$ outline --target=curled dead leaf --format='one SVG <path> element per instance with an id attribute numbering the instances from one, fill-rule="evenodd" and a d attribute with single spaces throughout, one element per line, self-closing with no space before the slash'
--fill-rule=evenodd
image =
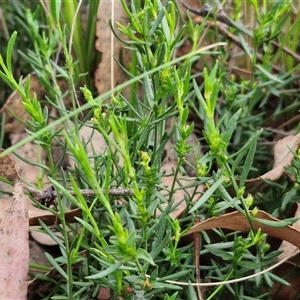
<path id="1" fill-rule="evenodd" d="M 274 164 L 273 169 L 259 177 L 251 180 L 247 180 L 245 184 L 247 193 L 252 193 L 256 192 L 261 189 L 266 185 L 262 180 L 263 179 L 270 181 L 275 181 L 279 179 L 285 172 L 284 168 L 290 165 L 294 157 L 293 153 L 290 150 L 296 151 L 298 149 L 300 142 L 300 133 L 295 136 L 288 136 L 278 141 L 274 147 Z"/>
<path id="2" fill-rule="evenodd" d="M 51 226 L 55 224 L 56 223 L 60 224 L 59 220 L 57 220 L 56 216 L 52 214 L 47 211 L 39 210 L 33 215 L 29 210 L 29 225 L 32 226 L 36 226 L 40 225 L 39 220 L 43 221 L 46 225 Z M 76 217 L 81 217 L 82 213 L 80 209 L 76 209 L 65 212 L 65 219 L 68 223 L 77 222 L 75 218 Z"/>
<path id="3" fill-rule="evenodd" d="M 216 228 L 222 228 L 236 231 L 240 231 L 247 232 L 251 230 L 250 225 L 248 219 L 244 215 L 239 212 L 233 212 L 217 217 L 213 217 L 202 222 L 192 227 L 185 235 L 188 235 L 193 233 Z M 300 248 L 300 231 L 292 226 L 280 227 L 273 227 L 256 221 L 252 221 L 252 224 L 255 230 L 261 229 L 265 234 L 276 237 L 282 240 L 285 240 L 294 245 Z M 256 218 L 268 221 L 279 222 L 281 221 L 273 217 L 269 214 L 263 211 L 259 210 L 255 217 Z"/>

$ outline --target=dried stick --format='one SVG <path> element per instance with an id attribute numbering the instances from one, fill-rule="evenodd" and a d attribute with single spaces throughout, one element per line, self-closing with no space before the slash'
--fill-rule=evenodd
<path id="1" fill-rule="evenodd" d="M 33 188 L 29 186 L 24 185 L 24 189 L 31 193 L 36 199 L 38 201 L 42 203 L 45 203 L 45 205 L 55 205 L 55 198 L 57 197 L 57 193 L 54 190 L 52 186 L 47 189 L 43 191 L 38 190 Z M 119 188 L 116 188 L 108 190 L 108 195 L 111 196 L 132 196 L 133 194 L 131 190 L 129 189 Z M 91 197 L 95 196 L 95 192 L 93 190 L 87 189 L 81 189 L 80 192 L 84 197 Z M 76 195 L 74 191 L 70 190 L 68 192 L 72 195 Z"/>
<path id="2" fill-rule="evenodd" d="M 197 283 L 201 283 L 200 264 L 200 236 L 198 232 L 195 232 L 194 235 L 194 260 L 196 277 L 196 281 Z M 204 300 L 204 297 L 201 288 L 201 286 L 197 285 L 197 291 L 198 299 L 200 300 Z M 199 223 L 200 223 L 200 218 L 199 216 L 196 218 L 195 225 Z"/>
<path id="3" fill-rule="evenodd" d="M 197 15 L 203 17 L 211 16 L 217 18 L 215 19 L 229 26 L 232 26 L 232 24 L 224 12 L 224 11 L 220 5 L 218 5 L 218 9 L 216 15 L 210 5 L 206 3 L 204 6 L 198 9 L 195 9 L 188 6 L 182 1 L 180 0 L 180 3 L 187 9 Z"/>

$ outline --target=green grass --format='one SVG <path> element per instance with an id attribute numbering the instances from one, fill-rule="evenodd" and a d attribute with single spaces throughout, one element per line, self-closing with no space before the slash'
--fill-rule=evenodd
<path id="1" fill-rule="evenodd" d="M 28 137 L 7 149 L 6 155 L 33 140 L 47 153 L 48 166 L 40 165 L 57 193 L 58 211 L 38 204 L 56 215 L 61 224 L 55 228 L 62 233 L 63 239 L 58 239 L 48 227 L 41 222 L 43 230 L 56 240 L 62 255 L 56 259 L 47 253 L 48 260 L 64 279 L 48 295 L 42 295 L 41 299 L 88 299 L 96 296 L 101 286 L 110 287 L 112 299 L 195 299 L 200 296 L 192 286 L 179 283 L 196 283 L 194 242 L 183 238 L 186 229 L 192 226 L 199 215 L 202 221 L 229 211 L 240 211 L 251 222 L 250 211 L 257 206 L 276 217 L 287 218 L 287 212 L 298 199 L 299 169 L 299 152 L 295 153 L 294 163 L 287 170 L 296 178 L 292 184 L 284 177 L 275 184 L 271 183 L 262 192 L 251 195 L 246 194 L 246 180 L 260 176 L 272 168 L 273 157 L 270 146 L 274 136 L 271 131 L 298 114 L 298 94 L 286 92 L 297 88 L 298 66 L 293 58 L 284 49 L 297 53 L 299 17 L 294 14 L 297 8 L 285 2 L 280 5 L 264 0 L 262 11 L 257 1 L 245 1 L 224 9 L 230 19 L 234 21 L 228 31 L 239 39 L 240 45 L 234 44 L 217 25 L 205 27 L 218 16 L 207 17 L 201 24 L 195 24 L 191 15 L 186 18 L 178 1 L 145 1 L 122 2 L 128 18 L 128 25 L 115 24 L 114 34 L 120 38 L 121 31 L 126 37 L 122 44 L 131 51 L 132 58 L 130 66 L 122 66 L 129 79 L 107 93 L 95 97 L 89 74 L 97 53 L 90 54 L 95 34 L 94 23 L 89 21 L 86 34 L 82 33 L 79 19 L 75 18 L 77 6 L 74 0 L 71 9 L 69 1 L 50 2 L 48 18 L 40 5 L 34 13 L 24 4 L 19 11 L 28 30 L 10 33 L 10 39 L 0 62 L 2 79 L 21 94 L 25 109 L 32 118 L 28 124 Z M 264 232 L 252 230 L 248 233 L 231 232 L 216 229 L 212 232 L 201 232 L 200 268 L 202 281 L 220 282 L 239 278 L 262 270 L 274 264 L 279 254 Z M 202 291 L 204 299 L 277 299 L 271 293 L 274 282 L 285 283 L 283 279 L 269 272 L 251 279 L 221 285 Z M 16 75 L 16 69 L 23 68 L 13 60 L 17 52 L 26 66 L 30 64 L 47 90 L 44 104 L 29 95 L 28 83 L 21 85 Z M 78 136 L 82 125 L 88 126 L 101 133 L 107 145 L 106 151 L 100 154 L 95 148 L 93 155 L 87 156 L 86 145 Z M 172 138 L 175 161 L 171 186 L 164 187 L 161 180 L 166 176 L 162 171 L 165 155 L 164 149 Z M 191 186 L 195 189 L 191 195 L 185 194 L 186 210 L 180 218 L 174 219 L 169 216 L 173 209 L 176 189 L 184 190 Z M 64 156 L 71 157 L 77 166 L 64 171 L 53 158 L 52 146 L 57 142 L 62 147 Z M 118 187 L 129 189 L 133 195 L 124 197 L 121 205 L 109 196 L 110 189 Z M 76 225 L 66 222 L 64 216 L 70 206 L 80 208 L 83 212 Z M 71 101 L 71 109 L 65 105 L 66 93 L 59 88 L 58 79 L 63 78 L 68 84 Z M 204 184 L 207 188 L 198 202 L 191 202 L 197 187 Z M 59 116 L 51 123 L 47 110 L 54 105 Z M 187 163 L 192 170 L 191 182 L 183 181 Z M 250 74 L 245 78 L 229 67 L 233 60 L 233 65 Z M 97 3 L 90 3 L 89 17 L 93 19 L 97 11 Z M 27 51 L 21 46 L 23 40 L 31 40 L 32 46 Z M 79 189 L 90 189 L 94 196 L 84 197 Z M 189 54 L 179 55 L 183 44 L 190 49 Z M 84 103 L 78 104 L 78 89 L 84 95 Z M 188 153 L 195 153 L 195 163 L 187 161 Z M 199 142 L 197 149 L 188 142 L 191 137 Z M 131 90 L 127 96 L 121 92 L 126 86 Z M 62 61 L 56 60 L 60 48 Z M 274 49 L 274 42 L 278 42 L 280 47 Z M 235 47 L 230 55 L 228 47 Z M 81 255 L 82 250 L 87 250 L 86 255 Z M 73 49 L 69 49 L 71 37 Z"/>

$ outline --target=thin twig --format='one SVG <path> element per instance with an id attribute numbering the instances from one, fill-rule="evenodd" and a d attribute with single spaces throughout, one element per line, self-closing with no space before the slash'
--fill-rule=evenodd
<path id="1" fill-rule="evenodd" d="M 197 283 L 201 283 L 200 264 L 200 234 L 197 232 L 195 232 L 194 235 L 194 260 L 196 277 L 196 281 Z M 197 289 L 197 293 L 198 297 L 199 300 L 204 300 L 204 297 L 200 286 L 198 284 L 196 288 Z M 199 216 L 196 218 L 195 225 L 200 223 L 200 216 Z"/>
<path id="2" fill-rule="evenodd" d="M 278 43 L 274 41 L 271 41 L 272 46 L 276 49 L 273 50 L 281 49 L 284 52 L 289 55 L 298 63 L 300 63 L 300 56 L 291 50 L 287 48 L 284 46 L 282 46 Z"/>
<path id="3" fill-rule="evenodd" d="M 31 193 L 39 202 L 46 202 L 51 201 L 55 198 L 57 197 L 57 192 L 53 190 L 52 191 L 52 187 L 47 189 L 43 191 L 38 190 L 29 186 L 24 185 L 24 189 Z M 133 194 L 131 190 L 130 189 L 118 188 L 108 189 L 108 195 L 111 196 L 120 196 L 124 197 L 125 196 L 132 196 Z M 93 190 L 87 189 L 81 189 L 80 192 L 84 197 L 91 197 L 95 196 L 95 192 Z M 77 194 L 73 191 L 71 190 L 67 191 L 72 195 L 76 195 Z M 105 193 L 104 190 L 103 193 Z"/>
<path id="4" fill-rule="evenodd" d="M 198 9 L 195 9 L 188 6 L 182 1 L 180 0 L 180 3 L 187 9 L 195 14 L 199 16 L 204 17 L 210 16 L 211 17 L 215 17 L 217 21 L 219 21 L 229 26 L 232 26 L 232 24 L 224 12 L 224 10 L 220 7 L 218 7 L 218 9 L 217 13 L 214 13 L 214 12 L 210 5 L 206 3 L 204 6 Z"/>

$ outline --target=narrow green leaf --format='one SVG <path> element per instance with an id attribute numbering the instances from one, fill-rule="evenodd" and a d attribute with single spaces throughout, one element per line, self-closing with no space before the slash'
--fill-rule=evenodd
<path id="1" fill-rule="evenodd" d="M 284 197 L 281 204 L 281 209 L 283 209 L 284 210 L 287 205 L 292 201 L 293 201 L 294 198 L 298 190 L 298 187 L 293 186 L 289 191 L 284 194 Z"/>
<path id="2" fill-rule="evenodd" d="M 13 49 L 17 35 L 17 33 L 18 32 L 14 31 L 8 43 L 7 47 L 6 60 L 6 64 L 9 74 L 6 75 L 11 76 L 9 75 L 13 76 L 12 68 L 11 67 L 11 63 L 12 59 Z"/>
<path id="3" fill-rule="evenodd" d="M 10 81 L 6 74 L 4 72 L 0 71 L 0 77 L 4 79 L 9 85 L 11 85 Z M 1 68 L 4 64 L 5 63 L 2 64 L 1 62 L 3 62 L 2 58 L 0 54 L 0 61 Z"/>
<path id="4" fill-rule="evenodd" d="M 167 50 L 167 46 L 166 43 L 161 43 L 163 44 L 160 44 L 155 52 L 155 56 L 157 61 L 156 65 L 158 66 L 162 64 L 164 62 L 165 56 Z"/>
<path id="5" fill-rule="evenodd" d="M 186 270 L 182 271 L 176 272 L 170 275 L 165 276 L 157 279 L 158 281 L 175 280 L 179 278 L 181 278 L 189 274 L 190 274 L 191 271 L 189 270 Z"/>
<path id="6" fill-rule="evenodd" d="M 248 54 L 249 58 L 253 59 L 252 58 L 252 56 L 253 56 L 251 52 L 252 51 L 253 51 L 249 46 L 247 42 L 245 40 L 242 34 L 240 33 L 238 33 L 238 36 L 242 46 L 246 53 Z"/>
<path id="7" fill-rule="evenodd" d="M 67 280 L 68 280 L 68 276 L 67 274 L 62 268 L 49 253 L 45 252 L 45 255 L 47 259 L 56 270 Z"/>
<path id="8" fill-rule="evenodd" d="M 211 186 L 202 196 L 198 202 L 196 202 L 192 209 L 189 212 L 191 213 L 195 211 L 197 209 L 203 204 L 207 201 L 207 200 L 224 181 L 226 178 L 227 177 L 222 177 Z"/>
<path id="9" fill-rule="evenodd" d="M 205 245 L 205 247 L 208 251 L 216 256 L 220 257 L 224 260 L 233 260 L 233 255 L 217 247 L 216 248 L 213 244 L 211 245 Z"/>
<path id="10" fill-rule="evenodd" d="M 255 263 L 257 262 L 243 260 L 239 262 L 238 261 L 238 265 L 241 267 L 249 269 L 254 269 L 252 270 L 259 269 L 261 266 L 261 264 Z"/>
<path id="11" fill-rule="evenodd" d="M 278 221 L 273 221 L 257 218 L 253 217 L 252 220 L 265 225 L 270 226 L 268 227 L 281 228 L 286 227 L 291 225 L 299 219 L 300 218 L 292 218 L 284 220 L 277 222 Z"/>
<path id="12" fill-rule="evenodd" d="M 137 259 L 141 259 L 146 261 L 152 265 L 155 265 L 155 261 L 154 263 L 153 259 L 149 253 L 145 250 L 141 248 L 140 247 L 137 251 Z"/>
<path id="13" fill-rule="evenodd" d="M 166 39 L 169 45 L 170 44 L 172 43 L 173 35 L 171 33 L 170 27 L 168 23 L 167 18 L 168 14 L 166 8 L 164 7 L 160 7 L 161 11 L 162 9 L 164 13 L 164 17 L 162 19 L 161 23 L 162 29 Z M 160 0 L 156 2 L 161 6 Z M 166 1 L 165 5 L 171 2 L 167 1 Z"/>
<path id="14" fill-rule="evenodd" d="M 190 284 L 189 286 L 188 284 L 188 291 L 187 289 L 188 298 L 191 299 L 199 299 L 196 293 L 196 291 L 194 287 Z"/>
<path id="15" fill-rule="evenodd" d="M 255 153 L 256 149 L 256 141 L 255 139 L 252 145 L 251 145 L 248 153 L 243 167 L 241 176 L 240 177 L 240 182 L 239 186 L 240 188 L 243 187 L 248 175 L 251 168 Z"/>
<path id="16" fill-rule="evenodd" d="M 207 112 L 207 105 L 199 89 L 197 82 L 194 80 L 193 79 L 193 83 L 195 94 L 196 92 L 196 97 L 197 97 L 200 103 L 200 105 L 204 111 L 205 112 Z"/>
<path id="17" fill-rule="evenodd" d="M 269 79 L 276 82 L 281 83 L 283 83 L 283 81 L 278 78 L 279 77 L 273 75 L 266 70 L 261 66 L 259 65 L 255 65 L 261 72 L 262 73 Z"/>
<path id="18" fill-rule="evenodd" d="M 51 61 L 52 66 L 58 71 L 60 75 L 66 78 L 69 78 L 69 74 L 62 68 L 55 63 L 56 62 Z"/>
<path id="19" fill-rule="evenodd" d="M 164 289 L 167 290 L 165 289 L 172 290 L 180 290 L 183 288 L 179 286 L 178 285 L 165 283 L 159 282 L 155 281 L 157 282 L 151 282 L 153 289 L 153 293 L 154 293 L 156 289 L 156 293 L 157 295 L 157 290 L 160 289 L 160 290 Z M 146 294 L 150 296 L 151 295 L 151 291 L 149 294 Z M 141 298 L 144 299 L 146 298 Z"/>
<path id="20" fill-rule="evenodd" d="M 55 180 L 51 178 L 49 178 L 49 181 L 69 200 L 77 207 L 83 210 L 85 210 L 85 206 L 84 208 L 81 203 L 72 195 L 70 193 L 64 186 Z"/>
<path id="21" fill-rule="evenodd" d="M 185 31 L 186 27 L 186 25 L 183 25 L 175 38 L 170 47 L 170 49 L 173 49 L 178 43 L 181 39 Z"/>
<path id="22" fill-rule="evenodd" d="M 165 246 L 166 245 L 169 238 L 169 234 L 165 232 L 166 226 L 166 219 L 164 216 L 159 224 L 157 235 L 153 243 L 151 252 L 150 253 L 151 257 L 154 259 L 160 254 L 162 250 Z"/>
<path id="23" fill-rule="evenodd" d="M 122 263 L 121 262 L 117 262 L 106 269 L 105 270 L 98 273 L 97 274 L 85 277 L 87 279 L 99 279 L 108 275 L 112 273 L 122 265 Z"/>
<path id="24" fill-rule="evenodd" d="M 132 233 L 135 232 L 136 232 L 135 226 L 131 215 L 130 215 L 126 209 L 125 208 L 124 214 L 125 212 L 126 221 L 128 229 L 128 231 Z"/>
<path id="25" fill-rule="evenodd" d="M 40 220 L 39 221 L 39 222 L 44 231 L 58 244 L 58 245 L 64 249 L 65 249 L 65 246 L 61 238 L 60 238 L 46 225 L 45 224 L 45 223 Z"/>
<path id="26" fill-rule="evenodd" d="M 149 31 L 148 35 L 151 36 L 152 36 L 159 26 L 161 24 L 162 20 L 165 16 L 165 12 L 162 8 L 161 3 L 159 3 L 160 7 L 159 13 L 156 19 L 152 24 L 152 26 L 150 30 Z M 168 3 L 168 1 L 166 1 L 164 5 L 164 7 L 167 7 Z"/>
<path id="27" fill-rule="evenodd" d="M 154 97 L 151 81 L 150 77 L 146 76 L 144 79 L 145 96 L 145 97 L 147 100 L 149 107 L 152 107 L 154 102 Z"/>
<path id="28" fill-rule="evenodd" d="M 241 149 L 236 152 L 229 157 L 229 159 L 234 159 L 232 158 L 236 157 L 243 152 L 243 156 L 242 157 L 246 154 L 245 152 L 247 151 L 248 147 L 250 147 L 254 140 L 256 140 L 263 131 L 263 129 L 260 129 L 251 136 Z"/>
<path id="29" fill-rule="evenodd" d="M 226 126 L 226 131 L 222 135 L 222 139 L 226 144 L 226 146 L 229 142 L 232 136 L 232 135 L 236 128 L 237 122 L 239 118 L 241 111 L 241 109 L 240 109 L 231 117 Z"/>
<path id="30" fill-rule="evenodd" d="M 88 63 L 90 71 L 91 64 L 94 62 L 95 56 L 95 35 L 97 23 L 97 22 L 94 21 L 97 19 L 97 15 L 99 6 L 100 0 L 94 0 L 89 2 L 89 7 L 88 18 L 87 27 L 85 32 L 89 34 L 86 35 L 86 52 L 84 53 L 93 53 L 94 55 L 89 56 L 86 58 L 90 61 Z"/>
<path id="31" fill-rule="evenodd" d="M 249 30 L 248 30 L 244 27 L 229 18 L 227 18 L 233 26 L 241 32 L 246 34 L 247 35 L 253 38 L 253 32 Z"/>
<path id="32" fill-rule="evenodd" d="M 280 283 L 285 286 L 290 286 L 290 283 L 283 279 L 283 278 L 276 275 L 270 272 L 268 274 L 271 278 L 272 279 L 277 282 Z"/>
<path id="33" fill-rule="evenodd" d="M 166 296 L 169 297 L 164 299 L 166 300 L 176 300 L 178 295 L 178 292 L 174 293 L 173 295 L 169 296 L 170 295 Z M 197 299 L 195 298 L 191 298 L 190 296 L 190 299 Z M 192 288 L 194 291 L 196 290 L 192 287 Z"/>
<path id="34" fill-rule="evenodd" d="M 150 281 L 156 281 L 156 279 L 159 275 L 158 274 L 158 269 L 160 268 L 156 267 L 150 275 Z"/>
<path id="35" fill-rule="evenodd" d="M 216 105 L 219 98 L 218 95 L 219 95 L 220 85 L 219 81 L 216 77 L 213 81 L 212 90 L 210 97 L 210 99 L 206 99 L 208 104 L 209 103 L 210 103 L 209 108 L 210 106 L 210 112 L 213 117 L 214 114 L 216 109 Z"/>
<path id="36" fill-rule="evenodd" d="M 238 199 L 236 198 L 232 198 L 226 190 L 223 185 L 220 185 L 218 188 L 219 192 L 222 194 L 222 198 L 227 202 L 229 206 L 234 207 L 235 207 L 237 211 L 242 212 L 240 213 L 244 214 L 244 212 L 242 208 L 236 203 Z"/>
<path id="37" fill-rule="evenodd" d="M 40 273 L 41 274 L 37 274 L 36 273 L 35 278 L 45 281 L 53 282 L 51 283 L 57 284 L 57 282 L 53 279 L 45 275 Z M 48 272 L 51 270 L 49 269 L 46 271 Z"/>
<path id="38" fill-rule="evenodd" d="M 185 106 L 182 112 L 182 117 L 181 122 L 182 124 L 186 124 L 188 118 L 189 112 L 189 106 Z"/>
<path id="39" fill-rule="evenodd" d="M 97 234 L 94 229 L 89 223 L 82 219 L 78 217 L 75 217 L 76 220 L 84 227 L 90 232 L 94 235 L 98 235 Z"/>
<path id="40" fill-rule="evenodd" d="M 61 0 L 56 0 L 54 1 L 50 1 L 50 9 L 53 19 L 54 19 L 56 24 L 58 24 L 59 20 L 59 16 L 61 5 Z"/>
<path id="41" fill-rule="evenodd" d="M 219 62 L 217 59 L 216 62 L 214 66 L 209 75 L 209 79 L 211 83 L 212 82 L 216 79 L 217 75 L 218 68 L 219 64 Z"/>

